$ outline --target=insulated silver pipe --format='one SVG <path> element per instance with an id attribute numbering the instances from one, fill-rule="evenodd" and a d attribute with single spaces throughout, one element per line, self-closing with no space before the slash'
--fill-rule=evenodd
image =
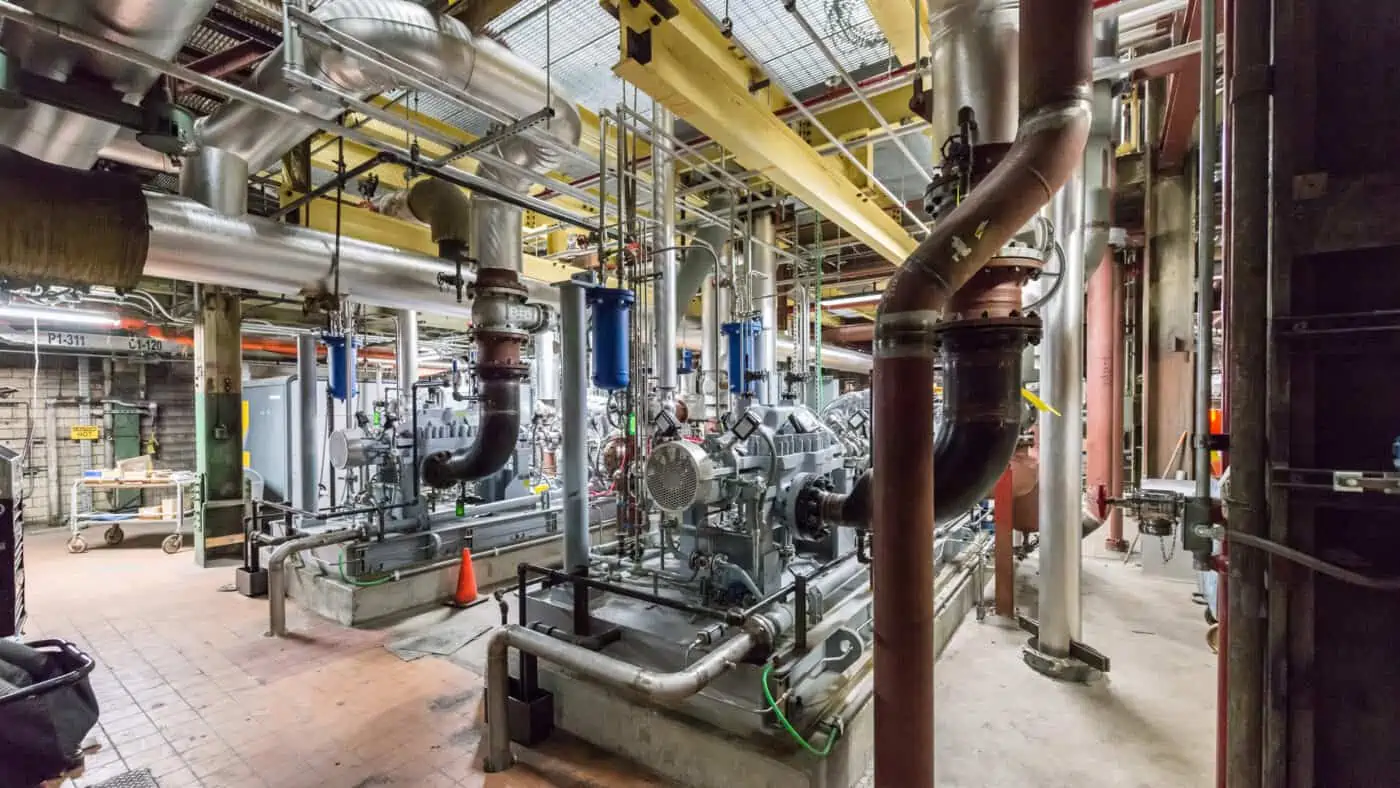
<path id="1" fill-rule="evenodd" d="M 302 333 L 297 335 L 297 381 L 298 389 L 296 423 L 296 437 L 299 455 L 297 483 L 293 503 L 295 507 L 304 511 L 316 512 L 319 502 L 319 448 L 321 444 L 317 430 L 318 396 L 317 379 L 317 337 L 310 333 Z"/>
<path id="2" fill-rule="evenodd" d="M 1202 48 L 1200 62 L 1200 92 L 1197 191 L 1197 241 L 1196 266 L 1197 314 L 1195 404 L 1195 497 L 1208 502 L 1211 496 L 1210 452 L 1209 447 L 1210 426 L 1209 413 L 1212 402 L 1213 335 L 1215 236 L 1216 223 L 1214 182 L 1219 139 L 1216 120 L 1216 0 L 1202 0 L 1199 11 L 1201 22 L 1201 41 L 1210 44 Z M 1203 523 L 1189 522 L 1185 527 L 1210 526 L 1209 521 Z M 1209 505 L 1197 507 L 1199 512 L 1208 516 Z"/>
<path id="3" fill-rule="evenodd" d="M 187 198 L 148 192 L 146 196 L 150 234 L 144 276 L 296 296 L 306 292 L 329 291 L 331 285 L 328 262 L 336 246 L 333 234 L 250 216 L 229 217 Z M 454 275 L 455 267 L 442 259 L 343 236 L 340 243 L 340 292 L 359 303 L 393 309 L 411 309 L 446 317 L 471 320 L 471 302 L 457 302 L 454 293 L 439 286 L 438 275 Z M 823 347 L 823 366 L 868 375 L 872 363 L 869 355 L 835 346 Z M 523 278 L 531 303 L 558 304 L 558 292 L 548 283 Z M 792 353 L 792 342 L 778 338 L 778 356 Z M 721 290 L 721 321 L 728 318 L 727 291 Z M 469 285 L 476 280 L 473 272 L 465 269 L 461 273 Z M 681 345 L 700 350 L 701 342 L 689 339 Z M 720 346 L 719 368 L 724 364 L 724 351 Z"/>
<path id="4" fill-rule="evenodd" d="M 561 407 L 562 437 L 562 466 L 564 494 L 564 572 L 587 572 L 589 558 L 588 511 L 588 482 L 589 478 L 587 441 L 588 416 L 587 412 L 588 364 L 586 339 L 587 321 L 584 284 L 566 281 L 559 286 L 561 305 L 561 330 L 563 341 Z"/>
<path id="5" fill-rule="evenodd" d="M 575 674 L 609 688 L 636 693 L 653 702 L 674 703 L 693 696 L 746 657 L 760 642 L 761 638 L 749 632 L 741 633 L 680 671 L 669 673 L 654 672 L 628 662 L 580 647 L 517 625 L 511 625 L 496 631 L 488 641 L 487 668 L 487 716 L 488 722 L 486 768 L 487 772 L 498 772 L 510 768 L 514 761 L 510 745 L 508 722 L 509 667 L 508 656 L 512 647 L 557 665 Z"/>
<path id="6" fill-rule="evenodd" d="M 1082 167 L 1061 189 L 1054 202 L 1055 225 L 1066 239 L 1059 292 L 1044 306 L 1044 334 L 1041 344 L 1041 398 L 1061 412 L 1061 416 L 1042 411 L 1039 422 L 1040 451 L 1039 508 L 1041 515 L 1040 538 L 1040 623 L 1038 641 L 1039 651 L 1061 659 L 1068 656 L 1071 642 L 1081 637 L 1080 587 L 1082 530 L 1080 513 L 1081 507 L 1083 427 L 1084 263 L 1084 182 Z"/>
<path id="7" fill-rule="evenodd" d="M 269 627 L 268 636 L 286 637 L 286 562 L 292 555 L 320 547 L 353 541 L 362 536 L 362 530 L 356 529 L 329 531 L 287 541 L 274 548 L 267 561 L 269 614 Z"/>
<path id="8" fill-rule="evenodd" d="M 556 346 L 558 334 L 553 328 L 534 333 L 534 393 L 537 400 L 550 404 L 555 404 L 559 398 L 560 376 Z"/>
<path id="9" fill-rule="evenodd" d="M 397 384 L 400 398 L 407 404 L 410 400 L 411 389 L 418 378 L 419 338 L 417 311 L 405 309 L 396 311 L 396 342 L 397 346 L 396 359 Z"/>
<path id="10" fill-rule="evenodd" d="M 751 288 L 761 322 L 761 332 L 757 342 L 756 367 L 765 373 L 765 377 L 759 382 L 758 399 L 762 404 L 776 404 L 783 387 L 777 373 L 777 344 L 778 340 L 775 260 L 770 248 L 776 241 L 773 214 L 766 210 L 754 215 L 750 234 L 758 243 L 752 244 L 751 253 L 753 278 Z"/>
<path id="11" fill-rule="evenodd" d="M 678 265 L 675 244 L 675 164 L 669 152 L 669 145 L 663 138 L 658 140 L 662 148 L 654 149 L 652 161 L 653 189 L 653 209 L 659 221 L 652 226 L 652 257 L 655 269 L 653 288 L 655 346 L 654 355 L 659 399 L 663 408 L 671 408 L 678 386 L 676 354 L 677 340 L 677 314 L 679 310 L 677 287 Z M 674 125 L 673 115 L 658 104 L 654 108 L 656 126 L 669 133 Z"/>
<path id="12" fill-rule="evenodd" d="M 103 42 L 127 45 L 158 64 L 169 64 L 215 4 L 214 0 L 26 0 L 22 5 L 46 15 L 74 31 Z M 135 105 L 149 92 L 161 73 L 74 43 L 51 25 L 3 25 L 0 46 L 20 61 L 27 72 L 69 84 L 78 83 Z M 103 148 L 119 134 L 120 126 L 33 99 L 22 107 L 0 111 L 0 145 L 48 162 L 82 170 L 92 168 Z M 34 14 L 7 2 L 18 13 Z"/>

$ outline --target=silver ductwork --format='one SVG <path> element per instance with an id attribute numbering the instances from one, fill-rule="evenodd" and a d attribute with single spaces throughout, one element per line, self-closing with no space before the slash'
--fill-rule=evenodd
<path id="1" fill-rule="evenodd" d="M 171 60 L 213 6 L 216 0 L 19 0 L 18 6 L 67 24 L 91 35 L 132 47 L 162 59 Z M 75 74 L 104 81 L 131 103 L 138 102 L 155 84 L 159 74 L 61 39 L 31 26 L 7 23 L 0 28 L 0 47 L 19 62 L 24 71 L 64 82 Z M 0 145 L 49 162 L 79 169 L 88 169 L 97 161 L 100 151 L 115 139 L 120 127 L 32 100 L 24 109 L 0 110 Z"/>
<path id="2" fill-rule="evenodd" d="M 1007 0 L 933 0 L 929 3 L 931 50 L 931 124 L 936 144 L 959 129 L 958 116 L 963 107 L 972 108 L 977 123 L 979 144 L 1012 142 L 1016 136 L 1020 115 L 1018 100 L 1018 4 Z"/>
<path id="3" fill-rule="evenodd" d="M 701 288 L 707 277 L 716 272 L 731 234 L 729 226 L 706 224 L 695 231 L 695 240 L 685 252 L 676 276 L 676 299 L 678 315 L 683 316 L 694 298 L 701 292 Z M 710 198 L 706 208 L 708 212 L 718 216 L 728 215 L 730 202 L 727 193 Z"/>

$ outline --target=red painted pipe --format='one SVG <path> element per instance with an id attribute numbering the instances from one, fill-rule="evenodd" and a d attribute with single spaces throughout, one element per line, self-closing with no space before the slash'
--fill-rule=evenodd
<path id="1" fill-rule="evenodd" d="M 875 788 L 932 788 L 934 784 L 934 619 L 932 546 L 935 520 L 934 414 L 929 399 L 934 383 L 934 361 L 937 332 L 953 297 L 1062 186 L 1080 164 L 1089 129 L 1092 34 L 1091 7 L 1082 0 L 1022 0 L 1020 7 L 1020 102 L 1023 120 L 1015 142 L 1000 163 L 950 214 L 938 222 L 890 281 L 878 311 L 874 370 L 873 523 Z"/>
<path id="2" fill-rule="evenodd" d="M 1086 493 L 1091 501 L 1117 497 L 1121 494 L 1122 472 L 1122 389 L 1123 305 L 1121 278 L 1110 249 L 1105 249 L 1104 257 L 1088 284 L 1086 311 L 1088 345 L 1086 371 Z M 1105 545 L 1111 550 L 1124 551 L 1127 546 L 1123 538 L 1121 513 L 1114 506 L 1107 513 L 1094 512 L 1107 518 L 1109 527 Z M 1085 508 L 1091 511 L 1096 507 L 1091 505 Z"/>

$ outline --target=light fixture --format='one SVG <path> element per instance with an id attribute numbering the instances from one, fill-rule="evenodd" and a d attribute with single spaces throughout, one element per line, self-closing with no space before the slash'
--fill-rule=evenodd
<path id="1" fill-rule="evenodd" d="M 0 306 L 0 318 L 5 318 L 85 325 L 116 327 L 120 322 L 119 318 L 108 314 L 51 307 L 10 305 Z"/>
<path id="2" fill-rule="evenodd" d="M 821 304 L 823 308 L 831 308 L 879 303 L 883 296 L 883 292 L 869 292 L 822 299 Z"/>

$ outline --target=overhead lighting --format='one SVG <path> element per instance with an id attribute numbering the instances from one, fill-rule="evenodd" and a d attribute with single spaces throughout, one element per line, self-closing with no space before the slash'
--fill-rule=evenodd
<path id="1" fill-rule="evenodd" d="M 879 303 L 883 296 L 883 292 L 870 292 L 822 299 L 821 304 L 823 308 L 831 308 L 873 304 Z"/>
<path id="2" fill-rule="evenodd" d="M 50 307 L 10 305 L 0 306 L 0 318 L 6 318 L 61 323 L 114 327 L 121 323 L 119 319 L 109 314 Z"/>

